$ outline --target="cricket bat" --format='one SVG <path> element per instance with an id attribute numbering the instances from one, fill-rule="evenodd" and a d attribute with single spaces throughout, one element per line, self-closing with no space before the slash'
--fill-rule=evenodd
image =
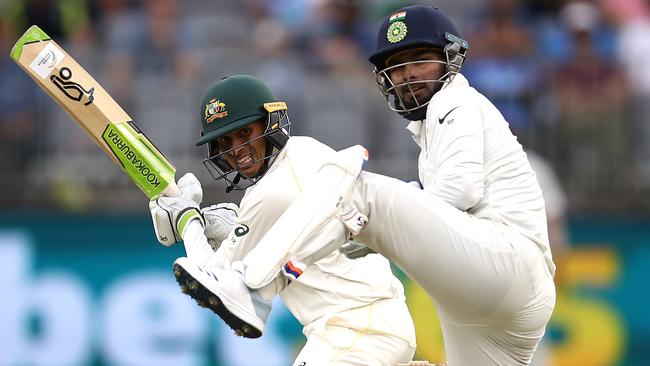
<path id="1" fill-rule="evenodd" d="M 129 116 L 101 86 L 69 55 L 42 30 L 34 24 L 23 35 L 12 48 L 10 56 L 31 78 L 65 110 L 150 199 L 160 193 L 170 196 L 177 196 L 181 194 L 175 182 L 175 167 L 144 134 L 136 125 Z"/>

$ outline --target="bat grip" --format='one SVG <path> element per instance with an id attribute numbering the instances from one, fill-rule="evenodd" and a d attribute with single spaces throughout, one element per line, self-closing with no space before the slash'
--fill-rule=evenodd
<path id="1" fill-rule="evenodd" d="M 169 184 L 162 192 L 163 195 L 171 197 L 176 197 L 181 195 L 182 193 L 178 187 L 175 181 L 176 180 L 171 180 Z"/>

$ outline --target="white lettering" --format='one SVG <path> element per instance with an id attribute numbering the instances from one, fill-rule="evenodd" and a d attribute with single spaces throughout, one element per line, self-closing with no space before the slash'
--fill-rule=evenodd
<path id="1" fill-rule="evenodd" d="M 37 366 L 81 366 L 96 363 L 117 366 L 148 365 L 167 366 L 197 366 L 216 363 L 234 365 L 267 364 L 290 364 L 295 346 L 270 332 L 258 340 L 244 340 L 233 335 L 231 329 L 210 312 L 197 306 L 191 298 L 181 293 L 171 272 L 151 271 L 153 263 L 144 260 L 140 271 L 125 275 L 117 257 L 108 256 L 95 273 L 87 264 L 79 263 L 84 272 L 77 277 L 71 272 L 39 267 L 37 272 L 32 267 L 37 254 L 33 249 L 31 237 L 24 231 L 7 231 L 0 228 L 0 257 L 3 261 L 0 272 L 0 366 L 32 365 Z M 266 329 L 279 327 L 276 322 L 286 322 L 291 316 L 282 304 L 276 302 Z M 99 288 L 91 279 L 105 268 L 112 268 L 115 272 L 109 275 L 114 281 Z M 89 242 L 74 248 L 87 250 L 97 243 Z M 62 251 L 60 257 L 65 264 L 69 252 Z M 58 239 L 46 245 L 58 245 Z M 127 248 L 137 243 L 126 243 Z"/>
<path id="2" fill-rule="evenodd" d="M 30 278 L 31 251 L 28 237 L 18 234 L 0 234 L 0 256 L 6 263 L 0 267 L 0 305 L 0 348 L 0 365 L 85 365 L 90 347 L 90 315 L 88 311 L 91 307 L 88 292 L 79 281 L 63 273 L 51 272 L 35 278 Z"/>
<path id="3" fill-rule="evenodd" d="M 105 355 L 109 364 L 125 365 L 189 366 L 206 364 L 199 351 L 203 342 L 207 335 L 207 323 L 198 311 L 196 304 L 180 292 L 170 273 L 169 275 L 157 274 L 132 276 L 119 282 L 107 291 L 105 301 L 105 310 L 102 321 L 105 332 L 104 345 L 106 349 Z"/>

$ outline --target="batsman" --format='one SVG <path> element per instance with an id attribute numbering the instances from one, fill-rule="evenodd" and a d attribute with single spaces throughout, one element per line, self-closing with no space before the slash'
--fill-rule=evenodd
<path id="1" fill-rule="evenodd" d="M 274 298 L 279 294 L 288 308 L 304 327 L 307 341 L 293 365 L 378 365 L 393 366 L 399 362 L 409 362 L 415 351 L 415 330 L 405 301 L 403 284 L 392 274 L 389 262 L 379 255 L 370 255 L 354 261 L 331 249 L 311 265 L 305 266 L 298 262 L 285 264 L 285 276 L 276 276 L 264 290 L 251 292 L 246 304 L 257 317 L 243 320 L 230 313 L 229 308 L 238 307 L 239 297 L 233 297 L 230 303 L 228 292 L 247 292 L 241 279 L 243 268 L 237 265 L 256 245 L 305 187 L 314 185 L 320 167 L 345 161 L 350 155 L 358 158 L 351 160 L 356 167 L 363 159 L 364 148 L 357 147 L 338 153 L 312 138 L 301 136 L 289 137 L 290 127 L 287 105 L 277 99 L 263 82 L 249 75 L 233 75 L 218 81 L 207 91 L 201 105 L 202 136 L 198 144 L 208 146 L 208 156 L 204 162 L 214 177 L 225 182 L 228 190 L 246 190 L 239 206 L 230 203 L 198 208 L 203 198 L 200 183 L 191 173 L 177 181 L 182 194 L 176 197 L 156 196 L 150 203 L 155 230 L 161 243 L 170 245 L 182 238 L 188 256 L 176 260 L 174 273 L 183 291 L 193 297 L 201 306 L 208 307 L 220 316 L 240 335 L 252 338 L 261 336 Z M 337 239 L 346 230 L 335 222 L 322 229 L 324 241 Z M 217 282 L 234 286 L 227 289 L 218 290 L 211 286 Z M 347 186 L 356 178 L 350 177 Z M 220 291 L 218 296 L 213 295 L 213 291 Z"/>

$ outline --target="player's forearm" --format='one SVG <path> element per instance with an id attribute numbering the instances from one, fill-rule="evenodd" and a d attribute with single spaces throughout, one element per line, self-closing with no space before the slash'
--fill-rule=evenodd
<path id="1" fill-rule="evenodd" d="M 483 115 L 475 105 L 463 105 L 451 115 L 456 122 L 449 124 L 439 125 L 434 121 L 429 121 L 429 124 L 435 123 L 436 130 L 430 128 L 427 137 L 431 144 L 431 149 L 427 153 L 428 160 L 421 169 L 425 169 L 425 174 L 419 174 L 428 180 L 423 182 L 424 190 L 431 193 L 460 210 L 466 211 L 476 205 L 483 198 L 484 184 L 484 162 L 485 161 Z"/>
<path id="2" fill-rule="evenodd" d="M 187 257 L 191 259 L 200 265 L 205 263 L 216 254 L 209 243 L 207 238 L 204 234 L 204 228 L 199 220 L 193 220 L 188 223 L 183 233 L 183 241 Z"/>
<path id="3" fill-rule="evenodd" d="M 428 193 L 439 198 L 460 210 L 466 211 L 477 204 L 483 198 L 484 184 L 483 166 L 480 162 L 474 161 L 472 162 L 468 159 L 461 160 L 449 159 L 442 164 L 432 160 L 420 167 L 421 173 L 423 189 Z M 456 159 L 461 158 L 457 155 Z"/>
<path id="4" fill-rule="evenodd" d="M 483 174 L 479 171 L 468 171 L 463 173 L 444 175 L 440 174 L 435 177 L 435 182 L 429 185 L 425 185 L 425 191 L 429 192 L 462 211 L 466 211 L 474 206 L 482 199 L 484 187 L 483 180 Z"/>

